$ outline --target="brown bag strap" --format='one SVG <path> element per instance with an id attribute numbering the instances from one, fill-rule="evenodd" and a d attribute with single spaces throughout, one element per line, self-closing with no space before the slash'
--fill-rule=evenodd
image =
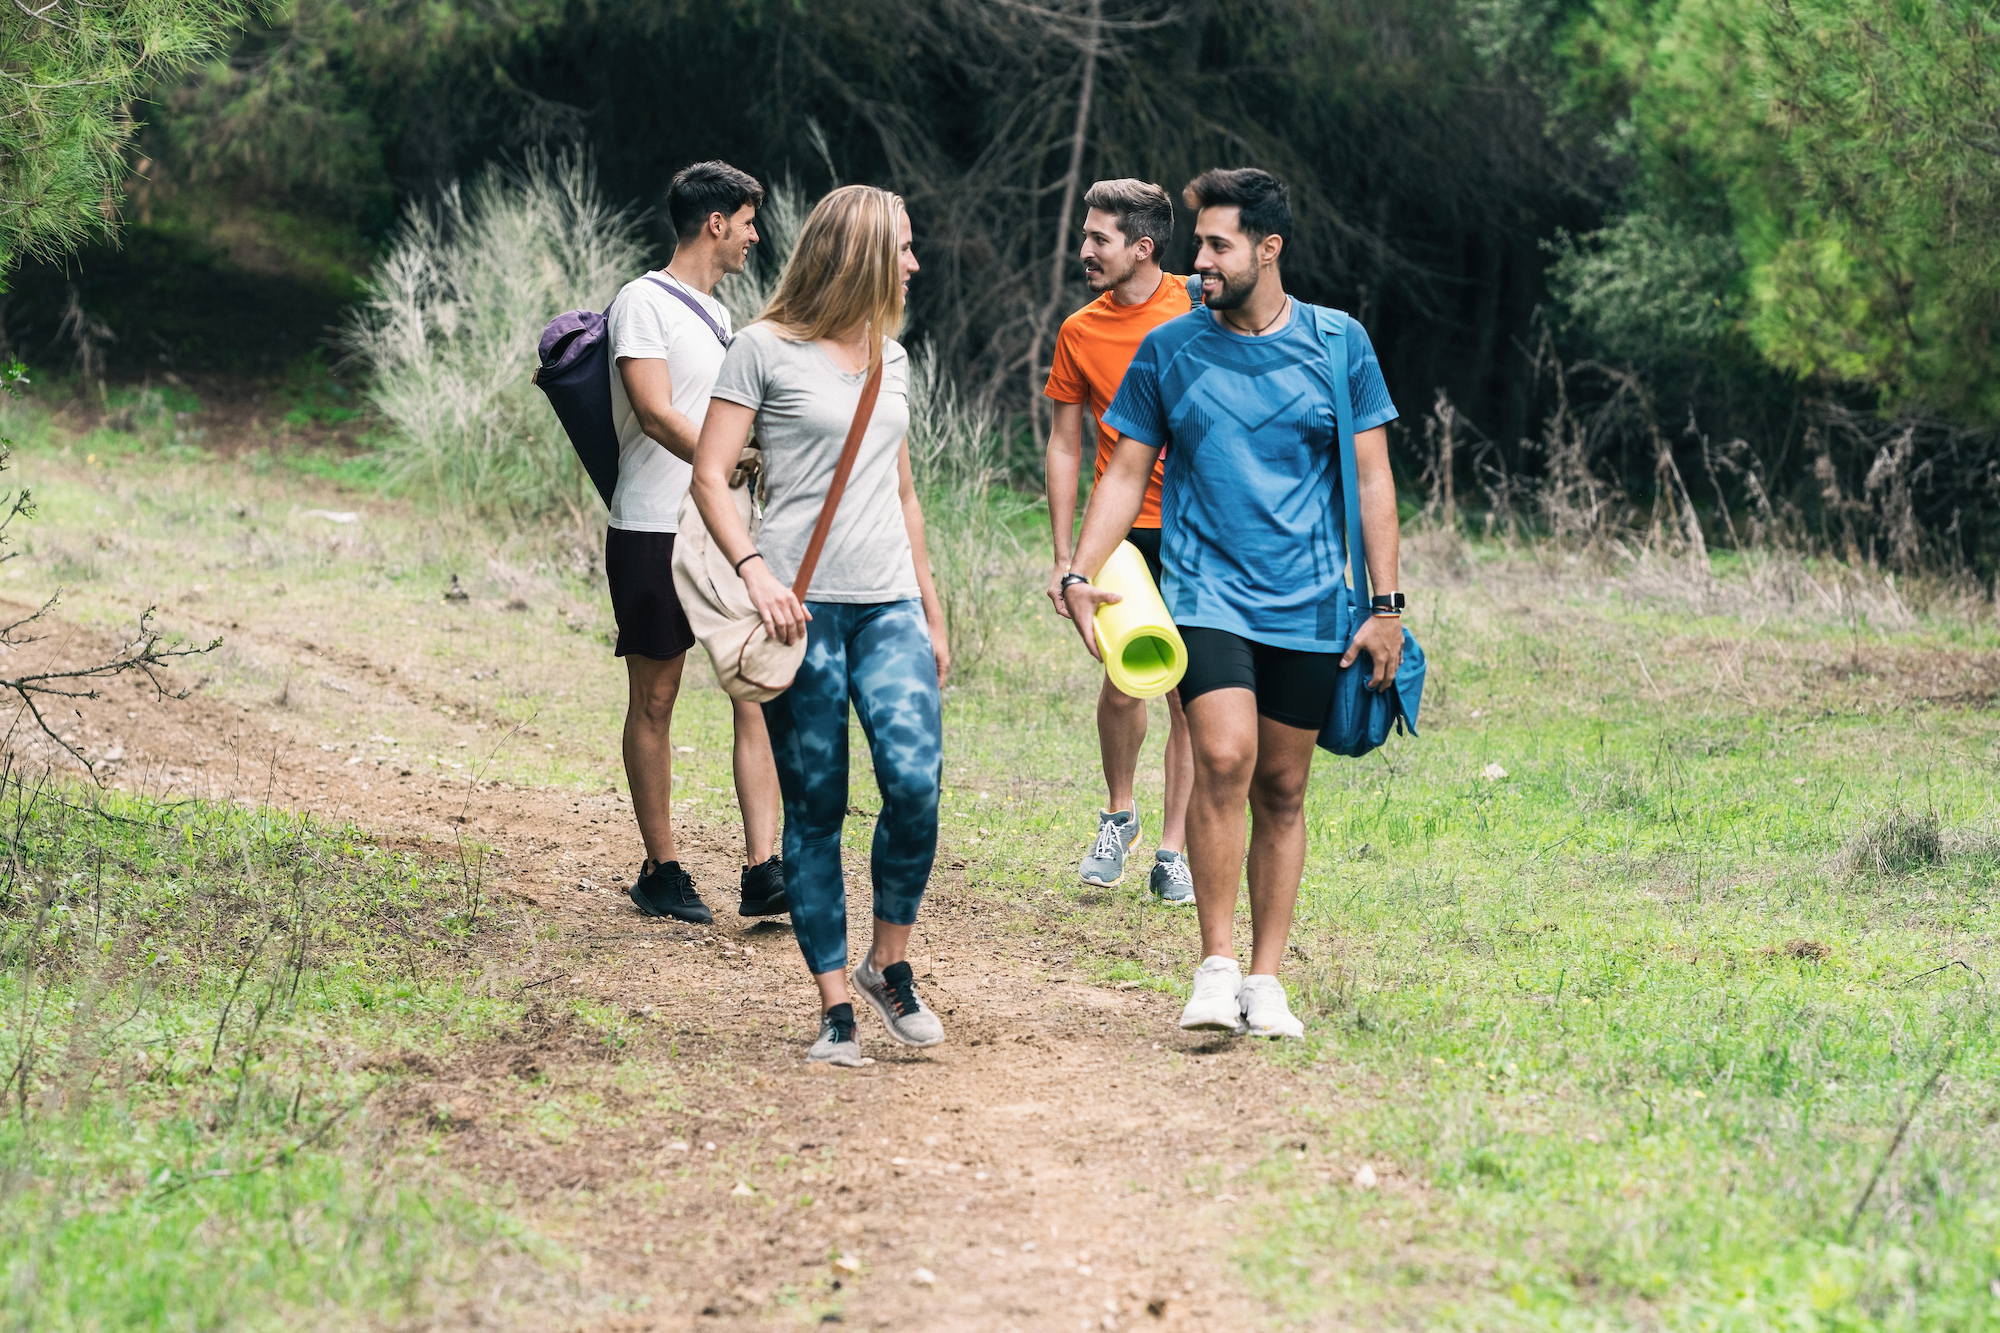
<path id="1" fill-rule="evenodd" d="M 825 500 L 793 585 L 794 595 L 801 603 L 805 601 L 817 563 L 829 534 L 835 513 L 857 457 L 860 445 L 870 422 L 883 377 L 883 359 L 878 357 L 864 386 Z"/>

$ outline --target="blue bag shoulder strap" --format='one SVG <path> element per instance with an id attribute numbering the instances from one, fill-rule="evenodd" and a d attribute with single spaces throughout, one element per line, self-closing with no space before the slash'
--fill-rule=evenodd
<path id="1" fill-rule="evenodd" d="M 1358 496 L 1358 470 L 1354 440 L 1347 340 L 1344 335 L 1351 317 L 1336 309 L 1314 306 L 1316 329 L 1329 354 L 1332 369 L 1342 486 L 1351 577 L 1350 596 L 1354 614 L 1353 629 L 1358 629 L 1361 620 L 1373 614 Z"/>
<path id="2" fill-rule="evenodd" d="M 650 272 L 642 276 L 682 302 L 707 326 L 722 346 L 726 348 L 730 341 L 729 337 L 709 314 L 691 295 L 675 286 L 664 281 Z"/>

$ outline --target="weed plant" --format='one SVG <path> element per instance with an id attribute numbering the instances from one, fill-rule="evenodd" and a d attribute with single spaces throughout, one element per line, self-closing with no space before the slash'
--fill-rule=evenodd
<path id="1" fill-rule="evenodd" d="M 383 445 L 387 477 L 394 486 L 421 488 L 449 506 L 520 523 L 556 515 L 594 515 L 599 505 L 547 401 L 530 380 L 541 330 L 553 315 L 576 308 L 603 310 L 620 287 L 648 267 L 633 215 L 604 202 L 582 158 L 529 154 L 520 169 L 489 167 L 464 188 L 454 184 L 435 207 L 411 209 L 367 286 L 368 297 L 346 328 L 345 343 L 374 373 L 369 398 L 389 427 Z"/>
<path id="2" fill-rule="evenodd" d="M 0 1124 L 0 1303 L 16 1328 L 199 1327 L 288 1328 L 349 1312 L 348 1323 L 405 1317 L 507 1229 L 417 1162 L 389 1160 L 373 1147 L 368 1101 L 382 1078 L 380 1052 L 437 1049 L 502 1020 L 503 1005 L 466 993 L 452 964 L 482 920 L 477 884 L 362 842 L 351 829 L 326 827 L 277 811 L 201 802 L 158 803 L 9 771 L 0 776 L 0 830 L 8 857 L 0 878 L 0 1055 L 6 1078 Z"/>

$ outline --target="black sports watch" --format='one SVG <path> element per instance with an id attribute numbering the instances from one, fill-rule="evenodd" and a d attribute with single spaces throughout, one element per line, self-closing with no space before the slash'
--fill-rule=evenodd
<path id="1" fill-rule="evenodd" d="M 1373 594 L 1371 601 L 1371 608 L 1375 610 L 1389 610 L 1400 611 L 1406 608 L 1406 600 L 1404 594 L 1399 592 Z"/>
<path id="2" fill-rule="evenodd" d="M 1089 578 L 1073 571 L 1065 573 L 1060 582 L 1058 591 L 1066 593 L 1069 587 L 1079 584 L 1090 584 Z"/>

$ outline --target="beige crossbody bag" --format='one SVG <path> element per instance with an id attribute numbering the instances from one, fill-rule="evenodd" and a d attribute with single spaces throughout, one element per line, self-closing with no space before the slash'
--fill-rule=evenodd
<path id="1" fill-rule="evenodd" d="M 743 581 L 707 530 L 690 491 L 682 504 L 672 563 L 675 587 L 689 624 L 709 655 L 719 682 L 731 697 L 750 702 L 768 701 L 790 687 L 807 650 L 805 633 L 789 646 L 772 637 L 766 630 Z M 879 357 L 866 381 L 822 508 L 792 587 L 795 596 L 803 603 L 878 397 L 884 368 Z M 757 470 L 747 449 L 731 481 L 730 495 L 755 544 L 753 497 Z"/>

